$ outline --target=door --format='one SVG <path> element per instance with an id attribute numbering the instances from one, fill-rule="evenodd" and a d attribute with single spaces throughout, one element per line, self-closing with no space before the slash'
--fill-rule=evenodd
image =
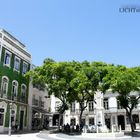
<path id="1" fill-rule="evenodd" d="M 109 118 L 105 118 L 105 123 L 108 129 L 110 129 L 110 125 L 111 119 Z"/>
<path id="2" fill-rule="evenodd" d="M 20 111 L 20 124 L 19 129 L 22 130 L 23 130 L 23 126 L 24 118 L 24 111 Z"/>
<path id="3" fill-rule="evenodd" d="M 59 114 L 54 114 L 53 117 L 53 126 L 58 126 L 59 120 Z"/>
<path id="4" fill-rule="evenodd" d="M 124 130 L 125 130 L 125 123 L 124 116 L 123 115 L 119 115 L 118 118 L 118 127 L 121 126 L 121 129 Z"/>
<path id="5" fill-rule="evenodd" d="M 0 132 L 3 132 L 4 126 L 4 109 L 2 108 L 0 108 Z"/>

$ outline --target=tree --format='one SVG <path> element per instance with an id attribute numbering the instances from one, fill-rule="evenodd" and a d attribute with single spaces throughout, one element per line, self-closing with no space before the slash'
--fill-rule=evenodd
<path id="1" fill-rule="evenodd" d="M 89 100 L 94 99 L 94 92 L 90 89 L 92 89 L 91 84 L 91 83 L 87 77 L 86 76 L 84 72 L 80 71 L 78 71 L 76 76 L 71 82 L 71 86 L 74 90 L 73 99 L 77 101 L 79 103 L 80 107 L 80 113 L 79 120 L 79 124 L 82 124 L 82 116 L 83 112 L 87 106 L 87 105 L 89 101 Z"/>
<path id="2" fill-rule="evenodd" d="M 98 88 L 100 80 L 100 75 L 98 69 L 94 66 L 92 66 L 89 62 L 85 61 L 81 63 L 74 63 L 76 64 L 75 67 L 76 74 L 74 78 L 71 82 L 71 86 L 74 91 L 73 94 L 74 92 L 73 96 L 76 97 L 72 99 L 76 100 L 79 104 L 80 108 L 79 123 L 80 124 L 82 124 L 82 115 L 87 106 L 89 101 L 91 101 L 91 100 L 95 102 L 94 97 L 95 94 Z"/>
<path id="3" fill-rule="evenodd" d="M 126 115 L 127 115 L 130 122 L 131 127 L 131 131 L 133 132 L 135 128 L 134 129 L 134 124 L 132 116 L 132 112 L 135 107 L 137 106 L 139 98 L 140 98 L 140 94 L 134 94 L 135 91 L 139 92 L 140 90 L 140 78 L 138 74 L 133 70 L 128 68 L 122 67 L 118 67 L 114 73 L 114 74 L 111 79 L 111 83 L 110 85 L 111 89 L 115 92 L 115 91 L 119 94 L 118 99 L 120 103 L 120 104 L 126 111 Z M 133 95 L 132 93 L 133 91 Z"/>
<path id="4" fill-rule="evenodd" d="M 68 101 L 70 97 L 69 95 L 72 91 L 72 89 L 70 86 L 70 82 L 73 78 L 75 74 L 73 67 L 67 62 L 56 62 L 51 59 L 45 59 L 44 62 L 43 66 L 38 67 L 32 71 L 31 71 L 27 74 L 30 75 L 33 79 L 33 83 L 34 85 L 38 85 L 43 88 L 44 88 L 46 87 L 49 94 L 49 95 L 53 95 L 52 94 L 56 97 L 61 100 L 61 105 L 58 110 L 60 114 L 59 125 L 63 114 L 68 108 Z M 45 84 L 45 87 L 44 86 Z"/>

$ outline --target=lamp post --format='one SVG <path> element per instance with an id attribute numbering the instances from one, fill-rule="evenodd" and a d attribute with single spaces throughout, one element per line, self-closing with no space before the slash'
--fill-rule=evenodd
<path id="1" fill-rule="evenodd" d="M 11 113 L 12 107 L 12 103 L 9 103 L 10 109 L 9 113 L 10 111 L 9 115 L 9 128 L 8 135 L 11 136 Z"/>

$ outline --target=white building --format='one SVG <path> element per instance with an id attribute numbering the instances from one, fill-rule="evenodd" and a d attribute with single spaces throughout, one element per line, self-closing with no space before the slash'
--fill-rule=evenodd
<path id="1" fill-rule="evenodd" d="M 118 131 L 120 129 L 120 125 L 123 130 L 130 130 L 130 124 L 128 119 L 126 115 L 126 111 L 120 107 L 120 105 L 116 97 L 119 95 L 116 93 L 108 92 L 105 94 L 100 93 L 102 92 L 97 92 L 96 96 L 95 94 L 95 98 L 96 104 L 93 100 L 89 102 L 87 107 L 83 113 L 82 118 L 84 124 L 87 125 L 96 125 L 100 124 L 104 126 L 105 125 L 110 129 L 111 129 L 113 125 L 114 128 L 114 131 Z M 63 116 L 63 124 L 71 124 L 71 122 L 74 122 L 75 124 L 79 124 L 79 116 L 80 112 L 79 105 L 76 101 L 71 104 L 71 108 L 64 113 Z M 61 103 L 61 101 L 53 96 L 50 98 L 51 102 L 51 107 L 52 119 L 51 124 L 52 126 L 56 126 L 58 124 L 56 123 L 59 119 L 59 113 L 57 112 L 57 108 Z M 133 110 L 133 119 L 136 125 L 136 129 L 140 129 L 140 121 L 139 123 L 140 117 L 140 104 L 138 104 L 138 107 Z M 136 94 L 138 93 L 134 93 L 132 94 Z M 56 119 L 57 117 L 57 121 Z"/>
<path id="2" fill-rule="evenodd" d="M 129 120 L 127 116 L 126 117 L 126 113 L 125 109 L 124 109 L 120 106 L 119 102 L 116 97 L 119 95 L 116 93 L 108 92 L 108 93 L 104 95 L 104 111 L 105 121 L 108 127 L 111 128 L 112 125 L 116 126 L 116 129 L 119 129 L 119 126 L 121 126 L 122 130 L 130 130 L 131 127 L 130 126 Z M 133 120 L 135 123 L 136 129 L 140 129 L 140 102 L 137 107 L 133 109 L 133 110 L 132 114 Z M 138 95 L 138 93 L 136 92 L 134 92 L 130 94 Z"/>
<path id="3" fill-rule="evenodd" d="M 40 129 L 47 127 L 48 123 L 49 123 L 48 120 L 49 109 L 50 103 L 50 99 L 48 97 L 48 92 L 46 90 L 42 90 L 38 87 L 33 86 L 32 81 L 31 81 L 29 85 L 29 95 L 28 99 L 29 107 L 29 119 L 30 125 L 29 129 L 35 130 Z"/>

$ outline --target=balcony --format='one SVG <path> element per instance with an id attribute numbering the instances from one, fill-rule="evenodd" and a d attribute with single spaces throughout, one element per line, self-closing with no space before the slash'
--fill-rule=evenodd
<path id="1" fill-rule="evenodd" d="M 121 113 L 125 112 L 125 109 L 119 109 L 116 107 L 111 107 L 107 109 L 104 109 L 104 113 L 116 113 L 120 112 Z"/>
<path id="2" fill-rule="evenodd" d="M 94 110 L 90 110 L 86 109 L 83 111 L 83 115 L 88 115 L 86 114 L 93 115 L 95 114 L 95 108 Z M 80 114 L 80 109 L 76 109 L 75 112 L 71 112 L 71 114 L 75 115 L 73 114 L 78 115 Z"/>

